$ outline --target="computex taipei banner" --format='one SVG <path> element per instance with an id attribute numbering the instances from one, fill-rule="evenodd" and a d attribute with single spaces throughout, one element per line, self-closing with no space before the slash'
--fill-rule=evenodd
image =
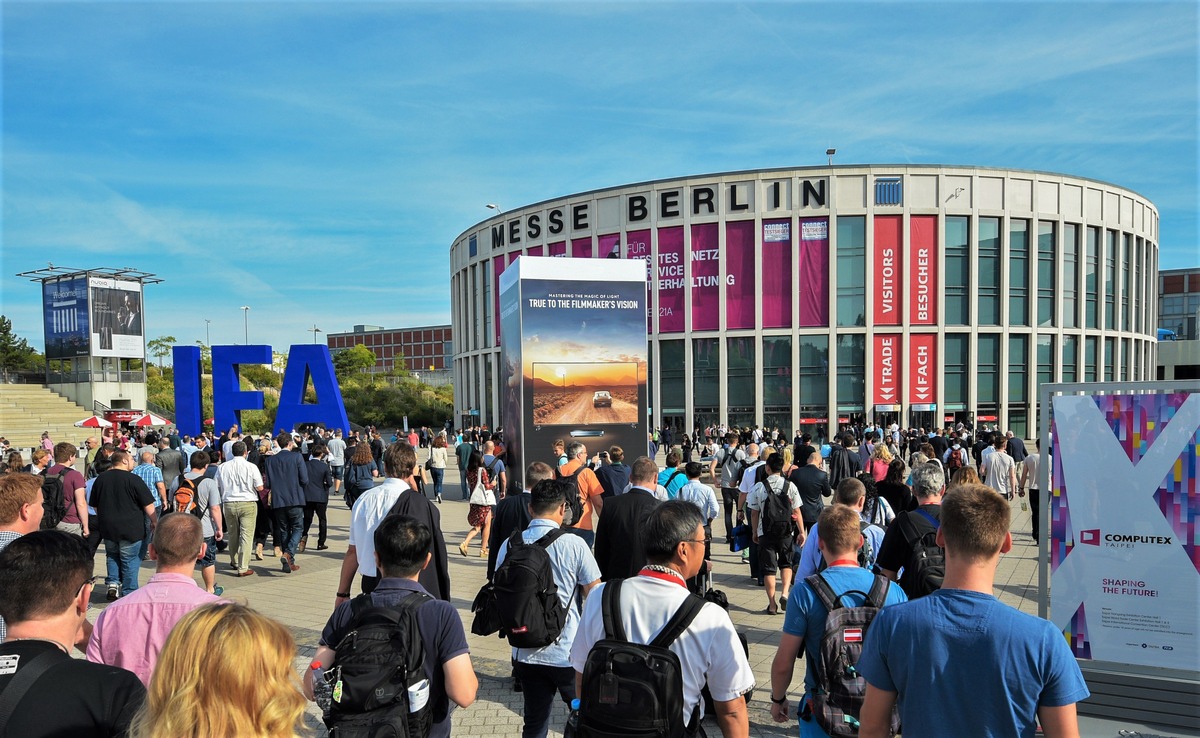
<path id="1" fill-rule="evenodd" d="M 510 488 L 523 483 L 523 470 L 535 459 L 553 463 L 552 445 L 555 440 L 583 442 L 590 457 L 615 445 L 621 446 L 632 459 L 638 457 L 647 440 L 647 402 L 646 263 L 636 259 L 595 259 L 582 270 L 572 260 L 522 256 L 500 276 L 502 423 L 505 441 L 512 456 Z"/>
<path id="2" fill-rule="evenodd" d="M 1050 621 L 1063 630 L 1077 658 L 1200 673 L 1200 524 L 1200 490 L 1197 483 L 1197 442 L 1200 429 L 1200 394 L 1180 393 L 1121 395 L 1062 395 L 1053 398 L 1053 460 L 1050 503 L 1051 589 Z"/>

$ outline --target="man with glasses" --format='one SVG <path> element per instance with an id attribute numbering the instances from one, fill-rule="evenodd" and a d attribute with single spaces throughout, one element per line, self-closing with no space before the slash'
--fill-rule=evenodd
<path id="1" fill-rule="evenodd" d="M 145 698 L 145 688 L 132 672 L 69 657 L 69 648 L 84 625 L 94 584 L 92 556 L 83 538 L 61 531 L 51 530 L 32 532 L 10 543 L 0 554 L 0 571 L 4 571 L 4 587 L 0 589 L 0 614 L 8 623 L 7 639 L 0 647 L 0 700 L 16 700 L 5 735 L 18 736 L 82 735 L 93 736 L 126 736 L 132 718 Z"/>

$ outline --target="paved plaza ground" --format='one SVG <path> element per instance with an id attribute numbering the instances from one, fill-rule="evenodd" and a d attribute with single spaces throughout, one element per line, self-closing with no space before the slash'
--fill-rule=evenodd
<path id="1" fill-rule="evenodd" d="M 295 667 L 301 672 L 312 658 L 321 630 L 332 611 L 341 561 L 347 545 L 350 514 L 341 499 L 330 499 L 328 551 L 309 551 L 296 557 L 301 570 L 287 575 L 280 570 L 278 559 L 270 556 L 252 564 L 258 575 L 240 579 L 232 575 L 227 554 L 219 557 L 217 583 L 225 588 L 225 597 L 251 606 L 289 626 L 300 648 Z M 464 558 L 455 549 L 467 533 L 467 503 L 461 500 L 457 470 L 448 468 L 441 514 L 449 556 L 453 602 L 466 626 L 473 664 L 480 680 L 477 701 L 470 708 L 453 713 L 454 736 L 519 736 L 522 722 L 522 696 L 511 689 L 508 642 L 495 637 L 484 638 L 470 634 L 470 604 L 485 580 L 486 560 L 479 557 L 477 543 L 473 544 L 471 557 Z M 774 724 L 768 712 L 769 673 L 784 616 L 765 615 L 766 599 L 762 589 L 753 585 L 746 565 L 724 545 L 714 545 L 715 586 L 729 596 L 731 617 L 738 629 L 746 634 L 750 648 L 750 662 L 758 682 L 750 703 L 750 736 L 795 736 L 797 723 Z M 1014 549 L 1002 558 L 996 581 L 996 595 L 1004 602 L 1031 614 L 1037 614 L 1037 549 L 1030 536 L 1030 517 L 1014 503 Z M 560 702 L 551 717 L 552 736 L 559 736 L 568 711 Z M 804 662 L 798 661 L 789 695 L 793 701 L 802 693 Z M 104 587 L 95 588 L 91 620 L 106 604 Z M 325 735 L 316 708 L 311 705 L 307 719 L 318 735 Z M 104 574 L 105 561 L 102 549 L 96 559 L 95 573 Z M 145 562 L 141 576 L 143 584 L 153 572 L 152 562 Z M 708 736 L 721 735 L 711 718 L 705 723 Z M 714 538 L 724 541 L 723 523 L 714 523 Z M 316 522 L 309 540 L 315 547 Z"/>

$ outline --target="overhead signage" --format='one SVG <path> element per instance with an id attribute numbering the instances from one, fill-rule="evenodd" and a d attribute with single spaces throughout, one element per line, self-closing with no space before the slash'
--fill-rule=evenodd
<path id="1" fill-rule="evenodd" d="M 874 338 L 875 396 L 874 405 L 879 406 L 887 406 L 887 410 L 898 409 L 900 398 L 900 358 L 901 336 L 897 334 L 876 334 Z"/>
<path id="2" fill-rule="evenodd" d="M 936 344 L 937 336 L 933 334 L 910 334 L 909 339 L 909 406 L 924 405 L 936 408 Z"/>

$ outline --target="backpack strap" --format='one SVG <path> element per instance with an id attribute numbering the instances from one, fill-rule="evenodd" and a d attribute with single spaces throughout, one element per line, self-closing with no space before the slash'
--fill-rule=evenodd
<path id="1" fill-rule="evenodd" d="M 351 614 L 349 622 L 353 623 L 368 609 L 374 607 L 373 601 L 370 594 L 365 593 L 353 598 L 350 602 L 351 606 Z"/>
<path id="2" fill-rule="evenodd" d="M 890 586 L 890 582 L 887 578 L 877 574 L 866 597 L 866 604 L 877 609 L 883 608 Z"/>
<path id="3" fill-rule="evenodd" d="M 674 479 L 684 472 L 680 469 L 676 469 L 668 478 L 663 486 L 668 487 Z"/>
<path id="4" fill-rule="evenodd" d="M 543 549 L 547 549 L 551 545 L 559 538 L 567 532 L 559 527 L 551 530 L 534 543 Z"/>
<path id="5" fill-rule="evenodd" d="M 7 735 L 8 725 L 16 707 L 29 690 L 47 670 L 61 660 L 53 657 L 57 655 L 66 655 L 56 650 L 42 652 L 28 662 L 26 666 L 13 676 L 0 698 L 0 735 Z"/>
<path id="6" fill-rule="evenodd" d="M 919 508 L 915 511 L 923 516 L 930 524 L 934 527 L 935 531 L 940 527 L 940 522 L 931 515 L 929 512 Z"/>
<path id="7" fill-rule="evenodd" d="M 623 581 L 622 579 L 615 579 L 606 583 L 602 596 L 601 608 L 602 612 L 604 629 L 606 638 L 625 642 L 627 638 L 620 615 L 619 607 L 620 597 L 620 591 Z"/>
<path id="8" fill-rule="evenodd" d="M 683 602 L 672 617 L 664 626 L 657 636 L 647 645 L 663 648 L 667 648 L 687 629 L 703 607 L 705 600 L 699 596 L 689 593 Z"/>
<path id="9" fill-rule="evenodd" d="M 844 607 L 840 599 L 850 594 L 858 594 L 867 599 L 869 595 L 858 590 L 848 590 L 839 594 L 835 592 L 820 572 L 806 578 L 805 582 L 812 588 L 828 612 Z M 874 582 L 872 588 L 873 593 L 879 582 Z"/>

